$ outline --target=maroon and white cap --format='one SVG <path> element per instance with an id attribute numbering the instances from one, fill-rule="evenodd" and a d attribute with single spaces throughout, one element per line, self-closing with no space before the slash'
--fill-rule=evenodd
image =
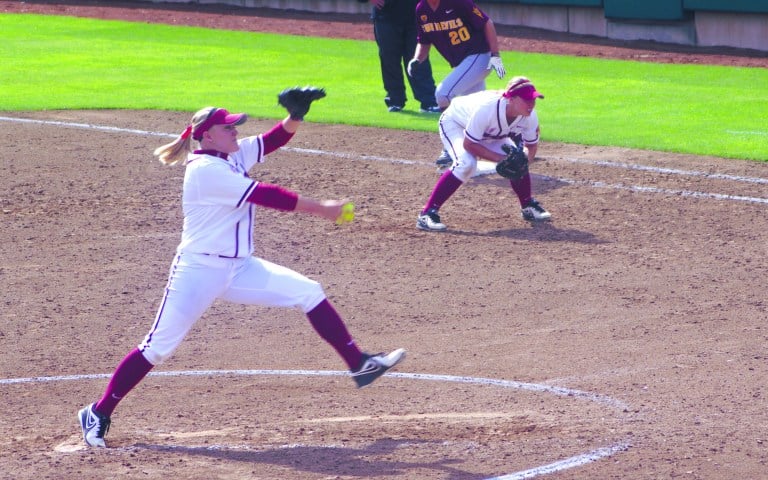
<path id="1" fill-rule="evenodd" d="M 545 98 L 542 94 L 538 92 L 529 79 L 525 77 L 516 77 L 511 79 L 505 91 L 502 96 L 509 99 L 516 96 L 528 101 L 538 98 Z"/>
<path id="2" fill-rule="evenodd" d="M 247 115 L 244 113 L 230 113 L 225 109 L 217 108 L 213 108 L 203 122 L 199 126 L 192 128 L 192 138 L 198 141 L 202 139 L 203 133 L 207 131 L 215 125 L 239 125 L 243 123 L 247 120 Z"/>

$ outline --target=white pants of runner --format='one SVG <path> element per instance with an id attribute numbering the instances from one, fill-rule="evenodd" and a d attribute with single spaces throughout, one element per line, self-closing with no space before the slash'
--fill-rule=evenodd
<path id="1" fill-rule="evenodd" d="M 182 253 L 177 255 L 171 267 L 167 286 L 154 323 L 139 348 L 149 363 L 157 365 L 169 358 L 196 322 L 217 299 L 240 304 L 286 307 L 299 307 L 307 314 L 326 298 L 320 284 L 290 269 L 256 257 L 236 258 L 223 258 L 211 255 Z"/>
<path id="2" fill-rule="evenodd" d="M 448 152 L 453 161 L 451 168 L 453 175 L 463 182 L 466 182 L 476 174 L 478 158 L 466 151 L 464 147 L 464 127 L 452 120 L 448 119 L 445 115 L 441 115 L 439 122 L 439 132 L 444 149 Z M 499 154 L 503 154 L 502 145 L 514 143 L 509 137 L 503 139 L 482 141 L 482 145 Z"/>
<path id="3" fill-rule="evenodd" d="M 491 70 L 487 69 L 490 58 L 490 52 L 486 53 L 470 55 L 451 71 L 436 88 L 435 97 L 439 106 L 444 109 L 448 106 L 453 98 L 485 90 L 486 86 L 485 80 Z"/>

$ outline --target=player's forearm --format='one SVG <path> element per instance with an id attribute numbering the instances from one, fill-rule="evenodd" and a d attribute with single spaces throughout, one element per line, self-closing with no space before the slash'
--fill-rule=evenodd
<path id="1" fill-rule="evenodd" d="M 336 220 L 342 214 L 342 207 L 345 202 L 333 200 L 318 201 L 307 197 L 302 196 L 292 191 L 277 185 L 260 182 L 247 198 L 247 201 L 258 205 L 283 211 L 292 211 L 313 214 L 331 220 Z"/>
<path id="2" fill-rule="evenodd" d="M 296 193 L 277 185 L 259 182 L 248 197 L 247 201 L 254 204 L 283 211 L 292 211 L 297 209 L 299 195 Z"/>
<path id="3" fill-rule="evenodd" d="M 413 58 L 419 61 L 419 62 L 423 62 L 429 56 L 430 45 L 426 45 L 424 44 L 418 43 L 415 50 Z"/>
<path id="4" fill-rule="evenodd" d="M 486 23 L 484 29 L 486 38 L 489 45 L 490 51 L 493 56 L 498 56 L 500 51 L 499 49 L 498 38 L 493 22 L 489 19 Z"/>
<path id="5" fill-rule="evenodd" d="M 480 159 L 485 159 L 497 163 L 505 158 L 505 156 L 501 154 L 495 152 L 489 149 L 482 144 L 473 142 L 465 139 L 464 145 L 464 149 L 471 154 Z"/>
<path id="6" fill-rule="evenodd" d="M 343 201 L 329 200 L 319 201 L 299 195 L 295 210 L 296 212 L 309 213 L 330 220 L 335 220 L 342 214 L 342 207 L 345 202 Z"/>
<path id="7" fill-rule="evenodd" d="M 525 144 L 525 146 L 528 152 L 528 158 L 529 162 L 531 162 L 535 159 L 537 151 L 538 143 L 533 143 L 535 144 Z"/>
<path id="8" fill-rule="evenodd" d="M 277 124 L 271 129 L 262 135 L 264 144 L 265 154 L 266 155 L 278 149 L 287 143 L 298 129 L 299 121 L 293 120 L 288 117 Z"/>

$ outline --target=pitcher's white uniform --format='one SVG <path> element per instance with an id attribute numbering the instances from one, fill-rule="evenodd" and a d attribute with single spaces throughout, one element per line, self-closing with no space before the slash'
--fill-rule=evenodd
<path id="1" fill-rule="evenodd" d="M 245 201 L 259 183 L 248 177 L 248 171 L 257 163 L 263 163 L 265 156 L 263 138 L 259 135 L 238 140 L 240 150 L 229 155 L 228 160 L 211 154 L 189 154 L 185 173 L 182 200 L 184 221 L 180 244 L 170 269 L 169 280 L 154 323 L 139 348 L 148 361 L 154 365 L 160 364 L 173 353 L 194 324 L 217 298 L 237 303 L 287 307 L 298 305 L 306 314 L 326 298 L 320 284 L 290 269 L 253 256 L 253 233 L 257 204 Z"/>
<path id="2" fill-rule="evenodd" d="M 230 113 L 224 108 L 206 107 L 198 111 L 176 139 L 155 149 L 154 154 L 164 165 L 186 164 L 182 197 L 184 220 L 180 243 L 170 269 L 169 279 L 152 327 L 139 346 L 131 350 L 117 365 L 101 398 L 79 410 L 77 416 L 86 446 L 106 448 L 105 436 L 111 425 L 111 416 L 118 404 L 157 365 L 169 358 L 195 323 L 216 299 L 245 304 L 301 308 L 317 334 L 335 350 L 345 362 L 358 389 L 368 385 L 404 359 L 405 349 L 398 349 L 386 354 L 367 354 L 358 347 L 341 317 L 326 297 L 320 284 L 288 268 L 252 256 L 254 224 L 257 206 L 316 215 L 339 224 L 353 220 L 354 211 L 348 208 L 349 202 L 338 200 L 319 201 L 266 182 L 257 182 L 248 177 L 249 169 L 289 141 L 297 131 L 312 102 L 326 95 L 324 90 L 309 86 L 284 89 L 277 97 L 290 115 L 261 135 L 239 139 L 236 127 L 247 120 L 246 113 Z M 192 150 L 192 140 L 199 142 L 199 149 Z"/>
<path id="3" fill-rule="evenodd" d="M 452 170 L 454 175 L 463 182 L 468 181 L 477 170 L 477 158 L 465 150 L 463 146 L 465 137 L 474 142 L 482 144 L 496 153 L 503 154 L 502 145 L 511 144 L 513 138 L 521 139 L 524 144 L 531 145 L 539 142 L 539 121 L 535 110 L 528 116 L 518 116 L 509 124 L 505 112 L 509 99 L 502 96 L 500 91 L 485 91 L 455 98 L 448 109 L 444 111 L 439 120 L 439 132 L 444 147 L 453 160 Z"/>

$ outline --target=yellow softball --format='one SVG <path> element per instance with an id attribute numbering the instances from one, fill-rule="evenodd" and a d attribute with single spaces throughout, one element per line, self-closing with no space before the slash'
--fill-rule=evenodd
<path id="1" fill-rule="evenodd" d="M 354 204 L 351 202 L 346 202 L 342 207 L 341 214 L 337 217 L 336 222 L 337 225 L 342 225 L 347 223 L 351 223 L 355 217 L 354 208 Z"/>

